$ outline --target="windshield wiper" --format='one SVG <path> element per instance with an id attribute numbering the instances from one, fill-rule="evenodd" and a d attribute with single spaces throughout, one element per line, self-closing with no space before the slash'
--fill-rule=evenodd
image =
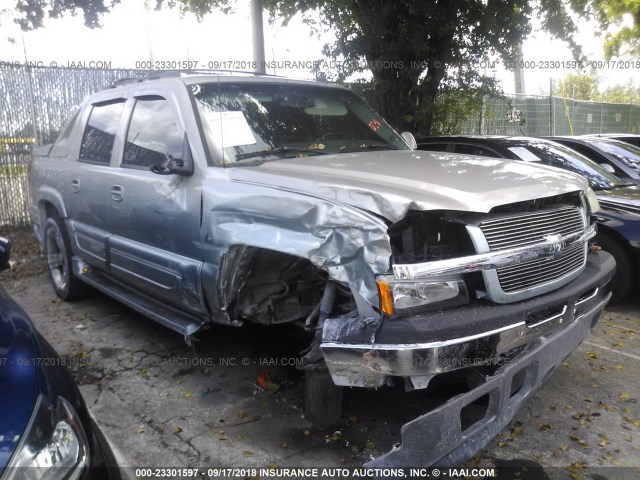
<path id="1" fill-rule="evenodd" d="M 291 153 L 306 153 L 323 155 L 329 153 L 322 150 L 316 149 L 305 148 L 291 147 L 277 147 L 277 148 L 245 153 L 236 155 L 236 160 L 241 160 L 263 156 L 274 155 L 285 155 Z"/>
<path id="2" fill-rule="evenodd" d="M 382 145 L 366 144 L 364 145 L 348 147 L 341 148 L 339 151 L 342 153 L 347 152 L 351 152 L 365 150 L 378 150 L 382 149 L 387 150 L 399 150 L 399 148 L 387 145 Z"/>
<path id="3" fill-rule="evenodd" d="M 611 184 L 611 183 L 607 186 L 598 188 L 597 190 L 599 191 L 612 190 L 629 187 L 635 185 L 632 183 L 621 183 Z"/>

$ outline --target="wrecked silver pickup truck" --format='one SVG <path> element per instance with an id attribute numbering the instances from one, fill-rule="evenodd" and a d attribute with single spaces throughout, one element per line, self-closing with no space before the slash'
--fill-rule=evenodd
<path id="1" fill-rule="evenodd" d="M 616 268 L 611 256 L 589 246 L 596 231 L 589 218 L 599 207 L 585 180 L 566 171 L 518 162 L 413 151 L 410 134 L 401 136 L 354 94 L 340 87 L 265 76 L 223 75 L 176 75 L 119 85 L 89 98 L 53 145 L 37 150 L 31 169 L 32 218 L 37 234 L 42 241 L 55 291 L 65 301 L 83 296 L 89 284 L 188 338 L 215 323 L 240 327 L 245 321 L 266 324 L 296 322 L 317 333 L 304 359 L 307 365 L 327 369 L 336 386 L 375 387 L 402 381 L 409 389 L 426 389 L 434 376 L 457 370 L 476 375 L 476 386 L 402 427 L 403 445 L 370 462 L 370 466 L 456 464 L 476 452 L 502 429 L 560 362 L 586 338 L 609 298 L 608 284 Z M 461 410 L 482 397 L 487 399 L 485 416 L 470 426 L 461 427 Z M 477 382 L 477 367 L 495 366 Z"/>

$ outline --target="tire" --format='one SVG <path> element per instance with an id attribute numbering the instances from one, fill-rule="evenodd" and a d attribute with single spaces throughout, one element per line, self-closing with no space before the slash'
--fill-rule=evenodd
<path id="1" fill-rule="evenodd" d="M 72 253 L 70 243 L 66 229 L 62 219 L 56 216 L 52 216 L 47 219 L 45 223 L 43 233 L 45 258 L 47 262 L 50 276 L 54 289 L 59 298 L 63 300 L 68 301 L 82 298 L 88 295 L 91 288 L 73 274 L 71 261 Z"/>
<path id="2" fill-rule="evenodd" d="M 618 303 L 624 299 L 629 295 L 631 288 L 635 286 L 635 277 L 632 263 L 632 259 L 629 253 L 621 242 L 611 235 L 603 233 L 598 233 L 596 237 L 596 242 L 603 250 L 608 252 L 614 257 L 617 266 L 615 275 L 612 279 L 611 286 L 612 295 L 610 304 Z"/>

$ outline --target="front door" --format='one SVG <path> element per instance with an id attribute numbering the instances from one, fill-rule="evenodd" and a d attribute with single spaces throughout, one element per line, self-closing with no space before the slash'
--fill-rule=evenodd
<path id="1" fill-rule="evenodd" d="M 178 119 L 177 106 L 163 96 L 145 95 L 131 99 L 127 112 L 131 112 L 123 143 L 120 147 L 121 163 L 110 178 L 109 193 L 110 223 L 112 234 L 109 241 L 110 274 L 140 291 L 184 310 L 199 313 L 206 312 L 200 281 L 202 262 L 199 251 L 201 194 L 196 176 L 158 175 L 149 169 L 170 157 L 181 158 L 187 148 L 185 131 Z"/>

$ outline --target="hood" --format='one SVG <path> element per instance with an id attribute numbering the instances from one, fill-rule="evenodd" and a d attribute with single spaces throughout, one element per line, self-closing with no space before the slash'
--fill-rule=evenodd
<path id="1" fill-rule="evenodd" d="M 310 156 L 266 162 L 256 167 L 230 168 L 228 172 L 230 180 L 261 184 L 322 197 L 372 212 L 394 222 L 401 220 L 409 210 L 433 210 L 437 209 L 480 212 L 487 212 L 499 205 L 552 196 L 573 191 L 584 190 L 587 186 L 586 180 L 570 172 L 554 168 L 524 162 L 454 154 L 419 151 L 381 151 L 373 152 Z"/>
<path id="2" fill-rule="evenodd" d="M 37 368 L 33 362 L 37 358 L 35 344 L 35 331 L 30 321 L 26 315 L 9 296 L 0 285 L 0 468 L 0 474 L 5 468 L 27 425 L 39 393 L 38 373 Z"/>
<path id="3" fill-rule="evenodd" d="M 599 202 L 604 209 L 611 208 L 636 213 L 640 214 L 640 186 L 635 185 L 624 187 L 597 191 L 596 194 Z"/>

